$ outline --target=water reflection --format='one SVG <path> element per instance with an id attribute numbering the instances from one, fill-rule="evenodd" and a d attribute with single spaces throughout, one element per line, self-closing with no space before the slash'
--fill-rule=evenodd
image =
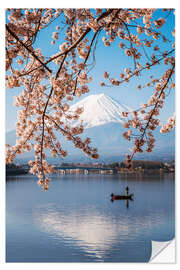
<path id="1" fill-rule="evenodd" d="M 141 215 L 137 216 L 122 215 L 117 219 L 116 217 L 104 215 L 95 209 L 77 209 L 73 211 L 65 212 L 52 205 L 44 207 L 43 206 L 36 208 L 33 214 L 34 222 L 40 229 L 42 231 L 52 235 L 57 241 L 63 238 L 70 241 L 76 241 L 76 244 L 86 252 L 91 254 L 92 252 L 98 258 L 103 258 L 108 250 L 112 250 L 113 246 L 120 245 L 133 241 L 138 245 L 138 238 L 149 235 L 149 239 L 153 230 L 165 223 L 165 217 L 163 212 L 159 211 L 153 211 L 150 215 L 142 216 Z"/>
<path id="2" fill-rule="evenodd" d="M 139 262 L 148 261 L 151 255 L 151 240 L 158 241 L 168 241 L 174 237 L 174 183 L 171 179 L 167 178 L 150 181 L 148 178 L 143 181 L 134 179 L 112 178 L 115 176 L 93 176 L 94 178 L 87 176 L 80 177 L 75 179 L 70 176 L 66 176 L 55 178 L 52 182 L 51 189 L 46 193 L 42 192 L 36 185 L 36 178 L 27 176 L 27 180 L 21 181 L 22 177 L 16 179 L 16 181 L 8 181 L 7 186 L 7 240 L 6 244 L 7 248 L 7 261 L 39 261 L 43 262 L 72 261 L 77 262 L 90 261 L 125 262 Z M 112 192 L 116 193 L 123 192 L 127 184 L 135 195 L 134 201 L 116 201 L 112 204 L 109 197 Z"/>
<path id="3" fill-rule="evenodd" d="M 127 199 L 123 201 L 126 201 L 126 207 L 128 210 L 129 206 L 129 201 L 133 201 L 133 199 Z M 110 200 L 112 203 L 115 201 L 117 200 L 114 200 L 112 197 Z"/>
<path id="4" fill-rule="evenodd" d="M 122 220 L 120 224 L 115 223 L 110 219 L 94 210 L 89 211 L 86 213 L 80 210 L 72 212 L 67 215 L 59 210 L 59 212 L 51 207 L 45 209 L 41 208 L 36 210 L 34 217 L 36 223 L 42 230 L 47 232 L 53 234 L 56 239 L 63 237 L 68 239 L 70 238 L 77 241 L 77 245 L 83 248 L 88 253 L 95 252 L 96 256 L 101 258 L 106 251 L 112 246 L 118 236 L 119 232 L 121 234 L 121 238 L 117 240 L 120 242 L 126 241 L 127 234 L 128 235 L 131 229 L 126 222 L 126 220 Z"/>

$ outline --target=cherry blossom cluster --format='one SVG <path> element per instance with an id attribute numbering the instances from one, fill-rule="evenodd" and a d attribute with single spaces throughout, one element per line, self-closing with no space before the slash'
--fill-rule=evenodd
<path id="1" fill-rule="evenodd" d="M 160 132 L 163 133 L 167 133 L 171 131 L 175 126 L 176 124 L 175 115 L 171 116 L 173 117 L 170 117 L 165 125 L 162 125 Z"/>

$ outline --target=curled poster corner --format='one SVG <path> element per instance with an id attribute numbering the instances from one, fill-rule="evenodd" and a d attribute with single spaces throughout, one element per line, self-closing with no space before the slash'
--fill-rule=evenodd
<path id="1" fill-rule="evenodd" d="M 175 263 L 175 239 L 173 239 L 173 240 L 165 242 L 162 242 L 152 241 L 152 252 L 151 257 L 149 262 L 152 263 Z"/>

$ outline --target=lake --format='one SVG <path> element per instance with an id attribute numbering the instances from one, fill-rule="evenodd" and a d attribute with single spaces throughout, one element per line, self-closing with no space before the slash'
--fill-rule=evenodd
<path id="1" fill-rule="evenodd" d="M 26 175 L 7 177 L 6 194 L 6 261 L 9 262 L 148 262 L 151 256 L 151 240 L 156 241 L 168 241 L 175 237 L 175 207 L 174 174 L 140 175 L 95 175 L 91 174 L 87 175 L 53 175 L 49 190 L 45 192 L 36 185 L 37 178 L 28 174 Z M 110 193 L 116 194 L 125 193 L 125 189 L 128 184 L 129 189 L 129 193 L 134 193 L 134 200 L 127 205 L 127 200 L 110 202 Z"/>

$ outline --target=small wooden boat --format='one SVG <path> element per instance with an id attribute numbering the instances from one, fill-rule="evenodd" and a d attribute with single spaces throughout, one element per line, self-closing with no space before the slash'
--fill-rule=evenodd
<path id="1" fill-rule="evenodd" d="M 111 199 L 114 200 L 133 200 L 133 196 L 135 196 L 133 194 L 123 195 L 114 195 L 112 192 L 111 197 Z"/>

